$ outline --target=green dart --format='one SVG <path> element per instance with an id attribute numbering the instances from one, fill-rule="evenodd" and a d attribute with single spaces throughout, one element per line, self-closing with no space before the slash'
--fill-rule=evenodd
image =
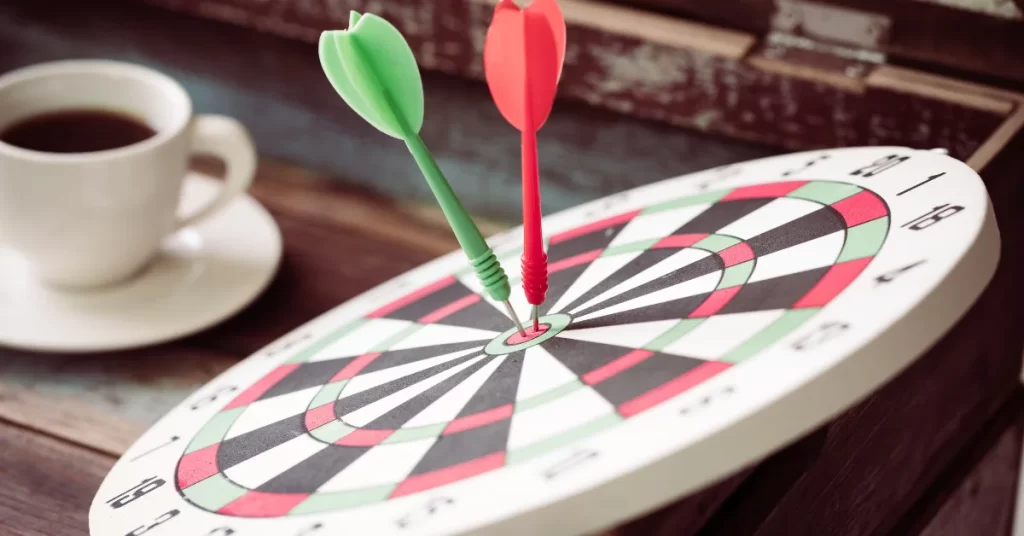
<path id="1" fill-rule="evenodd" d="M 319 56 L 323 70 L 333 87 L 353 110 L 380 131 L 392 137 L 404 140 L 430 187 L 478 278 L 494 300 L 502 302 L 520 333 L 526 335 L 509 301 L 510 287 L 507 277 L 496 256 L 459 200 L 419 135 L 424 116 L 424 94 L 419 69 L 411 49 L 399 31 L 383 18 L 372 14 L 362 15 L 352 11 L 348 30 L 324 31 L 319 42 Z"/>

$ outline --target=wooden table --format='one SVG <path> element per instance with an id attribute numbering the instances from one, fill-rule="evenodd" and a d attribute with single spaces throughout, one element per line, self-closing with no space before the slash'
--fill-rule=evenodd
<path id="1" fill-rule="evenodd" d="M 1020 388 L 1023 304 L 1020 277 L 1024 263 L 1018 244 L 1024 237 L 1019 210 L 1024 159 L 1024 136 L 1018 136 L 984 171 L 1005 244 L 996 278 L 974 308 L 925 356 L 884 387 L 841 416 L 760 463 L 696 494 L 611 530 L 613 534 L 731 535 L 1008 535 L 1024 426 L 1024 395 Z M 268 158 L 263 162 L 251 193 L 272 212 L 284 234 L 285 254 L 279 274 L 259 300 L 236 317 L 201 334 L 161 346 L 134 351 L 84 356 L 57 356 L 0 349 L 0 535 L 85 535 L 88 508 L 95 490 L 120 453 L 153 421 L 213 376 L 293 328 L 366 289 L 457 247 L 435 210 L 415 204 L 423 199 L 411 186 L 416 176 L 411 164 L 368 192 L 365 166 L 347 175 L 342 161 L 323 174 Z M 263 65 L 286 65 L 290 76 L 317 69 L 310 47 L 132 5 L 81 8 L 47 1 L 18 0 L 0 6 L 0 71 L 28 63 L 69 56 L 122 57 L 157 65 L 184 79 L 203 111 L 228 111 L 251 126 L 263 155 L 312 162 L 330 161 L 329 146 L 317 148 L 294 114 L 318 112 L 319 97 L 231 66 L 217 71 L 215 41 L 261 47 Z M 775 151 L 591 111 L 574 104 L 559 111 L 564 127 L 554 137 L 563 160 L 547 162 L 555 194 L 549 211 L 651 180 Z M 493 110 L 482 86 L 431 75 L 425 81 L 428 93 L 456 92 L 458 104 L 442 102 L 443 118 L 468 137 L 454 142 L 444 129 L 428 133 L 428 144 L 440 146 L 446 165 L 463 171 L 488 168 L 478 184 L 460 184 L 476 213 L 497 220 L 485 228 L 496 231 L 509 214 L 489 204 L 496 192 L 516 182 L 516 154 L 472 141 L 515 139 Z M 402 146 L 370 136 L 341 112 L 333 112 L 331 139 L 372 148 L 377 158 L 405 161 Z M 587 158 L 587 181 L 564 170 L 579 158 Z M 135 44 L 129 51 L 108 36 L 113 25 Z M 169 27 L 195 42 L 168 47 Z M 293 107 L 283 118 L 267 112 L 284 102 Z M 285 143 L 296 138 L 310 142 L 308 147 Z"/>

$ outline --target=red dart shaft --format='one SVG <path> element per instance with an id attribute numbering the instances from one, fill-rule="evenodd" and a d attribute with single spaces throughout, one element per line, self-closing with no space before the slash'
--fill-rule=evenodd
<path id="1" fill-rule="evenodd" d="M 527 301 L 532 305 L 531 315 L 535 330 L 539 330 L 539 308 L 544 302 L 548 285 L 548 266 L 543 244 L 537 154 L 537 132 L 545 123 L 550 113 L 561 73 L 565 52 L 565 22 L 556 0 L 536 0 L 527 8 L 521 9 L 511 0 L 499 0 L 485 39 L 483 55 L 486 79 L 494 101 L 504 118 L 522 133 L 522 190 L 524 245 L 522 260 L 522 284 Z"/>
<path id="2" fill-rule="evenodd" d="M 522 268 L 522 284 L 528 303 L 537 307 L 544 302 L 548 284 L 547 257 L 543 249 L 541 221 L 541 207 L 539 187 L 539 176 L 536 131 L 531 128 L 524 128 L 521 135 L 522 143 L 522 195 L 524 238 L 524 249 L 521 262 Z"/>

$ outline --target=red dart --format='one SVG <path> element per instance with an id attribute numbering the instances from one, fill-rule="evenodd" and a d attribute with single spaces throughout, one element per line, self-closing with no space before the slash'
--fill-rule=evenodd
<path id="1" fill-rule="evenodd" d="M 553 104 L 565 54 L 565 21 L 556 0 L 536 0 L 522 11 L 512 0 L 499 0 L 485 40 L 483 57 L 486 79 L 493 99 L 504 118 L 522 133 L 522 189 L 524 240 L 522 263 L 522 284 L 527 301 L 532 305 L 532 315 L 535 331 L 539 330 L 538 308 L 544 302 L 548 284 L 547 257 L 543 248 L 537 153 L 537 132 L 547 120 Z"/>

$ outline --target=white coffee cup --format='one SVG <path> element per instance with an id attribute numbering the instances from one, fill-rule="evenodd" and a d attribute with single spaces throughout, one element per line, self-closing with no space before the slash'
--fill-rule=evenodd
<path id="1" fill-rule="evenodd" d="M 155 257 L 167 235 L 214 214 L 234 197 L 250 188 L 256 164 L 255 149 L 245 128 L 233 118 L 214 115 L 193 116 L 191 100 L 185 90 L 172 78 L 146 67 L 111 61 L 77 60 L 39 64 L 0 75 L 0 131 L 14 123 L 41 113 L 71 110 L 96 109 L 126 114 L 146 123 L 157 134 L 142 141 L 114 149 L 80 153 L 54 153 L 29 150 L 0 142 L 0 247 L 8 247 L 22 255 L 46 285 L 85 288 L 119 283 L 139 272 Z M 227 169 L 223 188 L 207 205 L 184 218 L 178 214 L 183 181 L 191 154 L 209 154 L 223 159 Z"/>

